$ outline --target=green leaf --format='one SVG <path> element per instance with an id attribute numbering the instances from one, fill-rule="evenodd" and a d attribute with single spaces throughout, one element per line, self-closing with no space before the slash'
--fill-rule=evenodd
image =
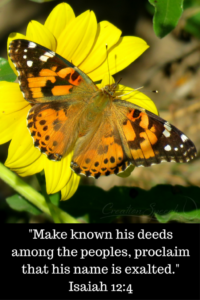
<path id="1" fill-rule="evenodd" d="M 184 28 L 185 30 L 186 31 L 193 35 L 193 36 L 197 36 L 195 37 L 200 38 L 200 29 L 199 31 L 200 25 L 200 12 L 199 12 L 190 18 L 188 18 Z"/>
<path id="2" fill-rule="evenodd" d="M 0 58 L 0 81 L 5 81 L 14 82 L 16 79 L 17 78 L 9 64 L 9 63 L 6 59 L 2 58 Z"/>
<path id="3" fill-rule="evenodd" d="M 18 211 L 25 211 L 30 213 L 34 215 L 38 215 L 41 214 L 41 211 L 19 195 L 17 194 L 16 194 L 12 196 L 7 198 L 6 201 L 11 208 Z"/>
<path id="4" fill-rule="evenodd" d="M 183 0 L 149 0 L 150 4 L 152 4 L 155 8 L 155 12 L 153 20 L 153 25 L 154 31 L 157 36 L 161 38 L 165 36 L 175 28 L 183 11 Z"/>
<path id="5" fill-rule="evenodd" d="M 123 187 L 113 187 L 110 191 L 106 191 L 94 186 L 79 186 L 78 190 L 74 196 L 70 200 L 60 203 L 60 208 L 66 211 L 76 218 L 81 216 L 88 215 L 90 223 L 108 223 L 120 216 L 137 216 L 146 215 L 152 217 L 156 217 L 161 222 L 166 222 L 173 217 L 173 220 L 188 222 L 200 222 L 200 187 L 188 187 L 165 185 L 158 185 L 147 191 L 139 188 Z"/>

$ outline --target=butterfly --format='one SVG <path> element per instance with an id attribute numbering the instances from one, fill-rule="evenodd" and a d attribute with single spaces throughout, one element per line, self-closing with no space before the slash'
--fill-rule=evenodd
<path id="1" fill-rule="evenodd" d="M 89 77 L 77 67 L 56 53 L 36 43 L 21 39 L 11 41 L 9 48 L 9 55 L 18 73 L 18 80 L 23 97 L 32 105 L 27 117 L 27 126 L 33 139 L 35 146 L 51 160 L 59 161 L 73 150 L 74 151 L 70 167 L 75 173 L 97 178 L 103 175 L 117 174 L 124 171 L 131 164 L 138 167 L 142 165 L 146 167 L 163 162 L 188 162 L 197 155 L 195 146 L 187 136 L 175 127 L 155 114 L 127 101 L 118 99 L 114 94 L 118 84 L 107 85 L 100 90 Z"/>

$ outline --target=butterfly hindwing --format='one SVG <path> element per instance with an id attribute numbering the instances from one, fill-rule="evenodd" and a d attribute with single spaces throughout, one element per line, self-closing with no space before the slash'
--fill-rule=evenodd
<path id="1" fill-rule="evenodd" d="M 30 132 L 34 142 L 34 146 L 38 148 L 43 153 L 51 160 L 59 161 L 63 156 L 68 154 L 73 148 L 77 139 L 78 130 L 77 129 L 79 117 L 81 112 L 83 108 L 83 104 L 73 105 L 68 105 L 65 103 L 59 103 L 47 103 L 37 104 L 33 106 L 30 110 L 28 114 L 27 121 L 27 126 Z"/>
<path id="2" fill-rule="evenodd" d="M 91 177 L 97 178 L 103 175 L 107 176 L 111 174 L 117 174 L 124 171 L 130 163 L 128 158 L 125 152 L 118 130 L 111 117 L 109 117 L 109 109 L 107 109 L 97 124 L 91 124 L 90 131 L 84 136 L 78 139 L 75 148 L 74 155 L 72 159 L 71 168 L 78 174 L 82 174 Z"/>
<path id="3" fill-rule="evenodd" d="M 72 93 L 74 98 L 79 98 L 80 93 L 85 94 L 85 99 L 93 93 L 97 89 L 89 77 L 71 63 L 52 51 L 40 45 L 30 41 L 24 40 L 13 40 L 9 46 L 9 55 L 18 73 L 18 78 L 21 90 L 25 99 L 32 103 L 37 103 L 61 100 L 65 101 L 70 98 Z"/>

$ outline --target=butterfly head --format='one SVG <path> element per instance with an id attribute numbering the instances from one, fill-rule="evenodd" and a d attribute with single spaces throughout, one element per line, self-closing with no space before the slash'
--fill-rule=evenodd
<path id="1" fill-rule="evenodd" d="M 120 78 L 117 82 L 110 85 L 110 84 L 105 86 L 101 89 L 103 93 L 108 95 L 109 96 L 114 99 L 115 98 L 116 98 L 115 92 L 117 88 L 119 83 L 121 80 Z"/>

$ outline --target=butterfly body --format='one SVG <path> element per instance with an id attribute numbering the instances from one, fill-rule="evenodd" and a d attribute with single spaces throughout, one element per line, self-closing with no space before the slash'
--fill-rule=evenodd
<path id="1" fill-rule="evenodd" d="M 138 166 L 149 166 L 166 161 L 186 162 L 196 157 L 196 150 L 194 144 L 180 131 L 171 124 L 145 109 L 126 101 L 118 99 L 115 95 L 116 84 L 108 85 L 100 90 L 85 73 L 57 54 L 35 43 L 24 40 L 13 40 L 10 45 L 9 55 L 19 74 L 18 78 L 24 98 L 33 105 L 28 114 L 27 121 L 27 126 L 34 141 L 34 145 L 51 160 L 59 161 L 74 149 L 71 167 L 76 173 L 97 178 L 103 175 L 117 174 L 124 171 L 131 164 Z"/>

